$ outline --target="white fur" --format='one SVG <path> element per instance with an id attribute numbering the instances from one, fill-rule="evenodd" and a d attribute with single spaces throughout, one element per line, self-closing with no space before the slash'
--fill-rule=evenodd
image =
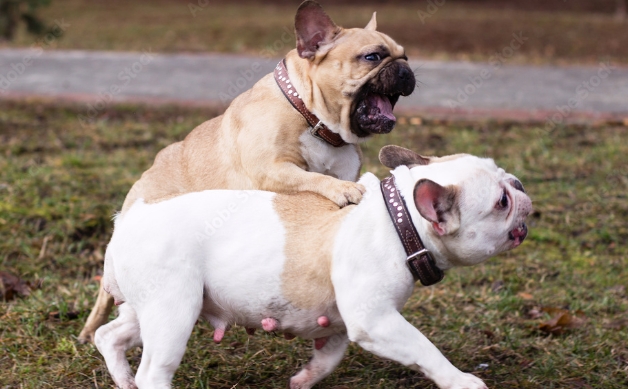
<path id="1" fill-rule="evenodd" d="M 311 310 L 298 309 L 282 295 L 281 278 L 284 262 L 285 229 L 273 206 L 274 193 L 255 191 L 209 191 L 188 194 L 149 206 L 139 201 L 116 223 L 114 233 L 106 254 L 104 283 L 119 301 L 124 301 L 118 318 L 96 332 L 96 342 L 117 385 L 123 388 L 169 388 L 172 377 L 181 360 L 193 326 L 200 315 L 219 329 L 235 324 L 259 329 L 264 317 L 278 318 L 282 330 L 309 339 L 329 337 L 328 342 L 290 382 L 290 388 L 309 388 L 329 374 L 341 360 L 349 340 L 376 354 L 421 371 L 441 388 L 458 389 L 486 389 L 481 380 L 454 367 L 427 338 L 405 320 L 399 312 L 412 293 L 414 281 L 405 264 L 406 255 L 388 215 L 376 177 L 368 172 L 358 181 L 368 189 L 364 198 L 342 221 L 333 246 L 332 279 L 337 301 Z M 491 217 L 495 204 L 490 196 L 510 178 L 491 161 L 470 157 L 409 169 L 403 165 L 393 172 L 420 234 L 442 268 L 475 263 L 506 249 L 508 231 L 530 211 L 530 199 L 521 192 L 513 193 L 522 205 L 510 221 Z M 416 211 L 411 195 L 416 181 L 427 176 L 442 185 L 457 184 L 463 196 L 461 226 L 456 237 L 439 237 Z M 144 347 L 142 360 L 135 379 L 124 357 L 125 350 L 141 343 Z M 483 239 L 493 239 L 480 244 L 474 239 L 467 243 L 466 232 L 472 230 Z M 317 325 L 316 320 L 320 315 L 329 316 L 332 326 L 325 328 Z M 472 259 L 468 263 L 461 258 L 465 255 Z"/>
<path id="2" fill-rule="evenodd" d="M 341 147 L 332 147 L 323 141 L 311 135 L 309 131 L 305 131 L 300 137 L 302 155 L 308 164 L 308 170 L 310 171 L 332 176 L 345 181 L 355 181 L 357 173 L 360 169 L 361 163 L 359 154 L 355 146 L 349 145 Z"/>

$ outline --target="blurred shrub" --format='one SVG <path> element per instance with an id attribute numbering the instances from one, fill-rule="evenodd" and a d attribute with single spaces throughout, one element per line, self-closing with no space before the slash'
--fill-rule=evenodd
<path id="1" fill-rule="evenodd" d="M 24 23 L 28 32 L 35 35 L 41 35 L 47 32 L 47 28 L 43 22 L 36 16 L 36 9 L 42 6 L 46 6 L 50 4 L 50 0 L 0 0 L 0 39 L 12 40 L 20 23 Z"/>

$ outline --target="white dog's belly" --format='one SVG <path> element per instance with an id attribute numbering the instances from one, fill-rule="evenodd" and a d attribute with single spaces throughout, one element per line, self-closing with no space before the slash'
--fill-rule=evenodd
<path id="1" fill-rule="evenodd" d="M 243 192 L 212 191 L 211 197 L 198 193 L 188 194 L 163 203 L 145 204 L 139 200 L 118 222 L 109 249 L 113 260 L 116 280 L 126 302 L 135 308 L 139 316 L 150 302 L 173 294 L 186 298 L 202 295 L 203 305 L 200 315 L 208 320 L 217 328 L 239 325 L 251 328 L 262 328 L 262 319 L 272 317 L 280 323 L 277 331 L 287 332 L 306 338 L 324 337 L 345 329 L 334 301 L 307 310 L 296 307 L 283 296 L 281 277 L 285 261 L 285 229 L 270 200 L 276 195 L 269 192 Z M 329 316 L 332 325 L 323 329 L 317 323 L 317 318 L 322 315 Z M 247 213 L 244 208 L 256 211 Z"/>

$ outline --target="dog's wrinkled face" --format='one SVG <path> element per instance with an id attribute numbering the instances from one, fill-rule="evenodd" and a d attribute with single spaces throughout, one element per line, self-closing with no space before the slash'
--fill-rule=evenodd
<path id="1" fill-rule="evenodd" d="M 467 266 L 477 264 L 499 253 L 518 247 L 527 235 L 526 217 L 532 210 L 532 203 L 519 180 L 496 165 L 492 159 L 482 158 L 463 154 L 441 158 L 431 157 L 422 157 L 408 150 L 396 147 L 386 146 L 380 154 L 380 159 L 386 166 L 393 167 L 400 165 L 407 165 L 416 181 L 413 193 L 413 199 L 418 212 L 424 218 L 419 222 L 428 223 L 427 230 L 435 250 L 446 263 L 439 263 L 439 267 Z"/>
<path id="2" fill-rule="evenodd" d="M 404 49 L 388 36 L 377 31 L 375 15 L 364 29 L 358 28 L 344 29 L 335 25 L 318 4 L 312 1 L 305 1 L 299 9 L 295 21 L 297 37 L 297 50 L 300 56 L 310 61 L 310 77 L 319 90 L 327 104 L 323 107 L 319 106 L 315 107 L 319 116 L 328 122 L 335 124 L 343 137 L 351 136 L 361 138 L 376 134 L 389 133 L 397 122 L 392 110 L 400 96 L 407 96 L 414 91 L 416 83 L 414 75 L 407 62 Z"/>

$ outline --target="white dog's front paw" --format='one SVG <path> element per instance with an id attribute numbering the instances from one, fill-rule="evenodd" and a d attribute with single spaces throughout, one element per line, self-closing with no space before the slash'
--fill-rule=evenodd
<path id="1" fill-rule="evenodd" d="M 444 385 L 439 387 L 443 389 L 489 389 L 486 385 L 482 380 L 475 376 L 471 374 L 467 373 L 460 373 L 460 375 L 448 379 L 449 384 Z"/>

